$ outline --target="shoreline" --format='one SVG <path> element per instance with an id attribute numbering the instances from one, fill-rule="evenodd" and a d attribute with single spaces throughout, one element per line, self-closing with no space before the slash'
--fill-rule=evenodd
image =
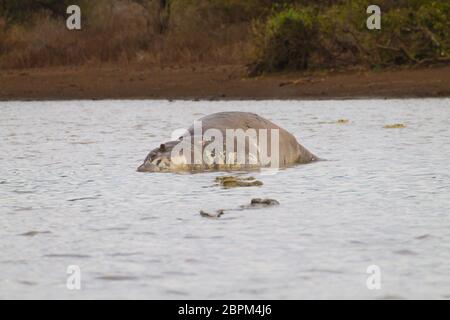
<path id="1" fill-rule="evenodd" d="M 437 98 L 450 97 L 450 65 L 405 69 L 390 69 L 379 71 L 366 71 L 291 72 L 266 75 L 254 78 L 245 77 L 245 67 L 233 65 L 218 66 L 198 66 L 155 68 L 144 68 L 140 66 L 61 67 L 34 69 L 8 70 L 0 70 L 0 101 L 86 100 L 158 99 L 181 100 L 304 100 L 414 98 Z"/>

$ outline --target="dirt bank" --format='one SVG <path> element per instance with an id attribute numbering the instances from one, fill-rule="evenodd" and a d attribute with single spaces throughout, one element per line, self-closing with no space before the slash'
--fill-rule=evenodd
<path id="1" fill-rule="evenodd" d="M 0 100 L 54 100 L 77 99 L 295 99 L 400 98 L 423 97 L 450 97 L 450 66 L 413 69 L 389 70 L 376 72 L 362 71 L 331 72 L 310 74 L 300 73 L 290 73 L 250 78 L 245 77 L 245 69 L 240 66 L 194 67 L 183 67 L 159 69 L 146 69 L 138 66 L 116 67 L 104 67 L 56 68 L 0 71 Z"/>

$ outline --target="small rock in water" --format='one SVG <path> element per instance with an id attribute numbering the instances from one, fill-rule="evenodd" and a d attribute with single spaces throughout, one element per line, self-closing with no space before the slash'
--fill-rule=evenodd
<path id="1" fill-rule="evenodd" d="M 255 198 L 251 200 L 251 205 L 260 205 L 269 206 L 277 205 L 281 204 L 276 200 L 272 199 L 267 199 Z"/>
<path id="2" fill-rule="evenodd" d="M 242 204 L 241 209 L 244 209 L 261 208 L 268 207 L 277 205 L 281 204 L 276 200 L 272 199 L 267 199 L 255 198 L 253 199 L 252 199 L 249 205 L 243 205 Z"/>
<path id="3" fill-rule="evenodd" d="M 396 124 L 386 125 L 383 127 L 386 129 L 397 129 L 406 128 L 406 125 L 399 123 Z"/>
<path id="4" fill-rule="evenodd" d="M 225 213 L 223 209 L 219 209 L 221 210 L 218 210 L 214 213 L 209 213 L 202 210 L 200 210 L 200 214 L 202 217 L 209 218 L 218 218 Z"/>
<path id="5" fill-rule="evenodd" d="M 228 176 L 224 176 L 222 177 L 216 177 L 215 181 L 220 185 L 225 188 L 242 187 L 260 186 L 264 184 L 261 181 L 257 180 L 253 177 L 242 177 Z"/>

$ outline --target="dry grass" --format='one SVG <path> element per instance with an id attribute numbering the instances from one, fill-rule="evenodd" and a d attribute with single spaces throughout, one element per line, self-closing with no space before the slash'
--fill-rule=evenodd
<path id="1" fill-rule="evenodd" d="M 135 63 L 146 65 L 162 65 L 192 63 L 202 63 L 209 64 L 242 62 L 249 56 L 248 23 L 233 23 L 227 25 L 218 21 L 208 10 L 207 1 L 199 1 L 200 5 L 190 6 L 174 5 L 171 11 L 171 22 L 169 30 L 165 34 L 160 34 L 157 26 L 159 22 L 158 9 L 156 5 L 143 6 L 128 0 L 98 0 L 88 12 L 83 14 L 82 31 L 70 31 L 66 29 L 64 19 L 51 18 L 46 12 L 35 15 L 29 24 L 8 26 L 0 19 L 0 68 L 20 68 L 109 63 L 113 62 L 122 64 Z"/>
<path id="2" fill-rule="evenodd" d="M 66 29 L 64 20 L 51 18 L 48 14 L 35 15 L 32 22 L 29 26 L 15 25 L 6 30 L 3 43 L 5 48 L 1 61 L 2 67 L 21 68 L 38 67 L 60 65 L 78 65 L 94 61 L 101 62 L 109 62 L 113 61 L 128 62 L 136 57 L 136 52 L 148 46 L 151 40 L 150 20 L 139 4 L 126 1 L 117 1 L 112 5 L 106 1 L 100 1 L 87 16 L 82 31 L 70 31 Z"/>
<path id="3" fill-rule="evenodd" d="M 4 19 L 0 17 L 0 55 L 2 55 L 6 50 L 6 35 L 7 37 L 6 28 L 6 23 Z"/>

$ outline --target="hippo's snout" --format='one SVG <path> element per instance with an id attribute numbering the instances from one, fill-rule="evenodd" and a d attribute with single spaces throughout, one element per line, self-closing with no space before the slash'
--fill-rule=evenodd
<path id="1" fill-rule="evenodd" d="M 156 165 L 148 161 L 146 161 L 141 165 L 137 168 L 138 173 L 139 172 L 155 172 L 160 171 L 160 168 Z"/>

